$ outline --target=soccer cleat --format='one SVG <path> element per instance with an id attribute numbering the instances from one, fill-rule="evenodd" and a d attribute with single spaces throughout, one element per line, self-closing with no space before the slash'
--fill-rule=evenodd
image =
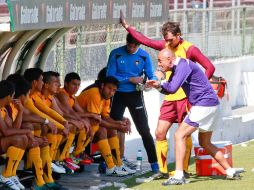
<path id="1" fill-rule="evenodd" d="M 182 179 L 177 179 L 173 177 L 170 177 L 169 179 L 162 183 L 163 186 L 174 185 L 181 185 L 186 184 L 186 181 L 184 177 L 180 178 Z"/>
<path id="2" fill-rule="evenodd" d="M 48 183 L 46 184 L 49 189 L 52 190 L 68 190 L 68 188 L 66 188 L 61 185 L 57 183 L 53 182 L 54 183 Z"/>
<path id="3" fill-rule="evenodd" d="M 128 175 L 128 172 L 119 170 L 118 171 L 117 167 L 114 167 L 110 169 L 107 168 L 106 171 L 106 175 L 109 176 L 113 176 L 120 177 Z"/>
<path id="4" fill-rule="evenodd" d="M 75 171 L 71 168 L 74 168 L 65 163 L 62 164 L 62 165 L 66 172 L 66 174 L 73 174 L 74 172 Z"/>
<path id="5" fill-rule="evenodd" d="M 153 179 L 157 180 L 164 179 L 168 179 L 169 178 L 169 174 L 167 173 L 157 172 L 159 173 L 156 173 L 153 175 L 152 176 Z"/>
<path id="6" fill-rule="evenodd" d="M 10 179 L 12 178 L 7 178 L 1 175 L 0 176 L 0 183 L 4 184 L 4 185 L 13 190 L 20 190 L 20 188 Z"/>
<path id="7" fill-rule="evenodd" d="M 84 152 L 82 153 L 75 158 L 80 159 L 80 163 L 79 161 L 80 164 L 89 165 L 94 162 L 93 158 L 92 158 L 89 156 Z"/>
<path id="8" fill-rule="evenodd" d="M 239 173 L 235 173 L 232 175 L 226 175 L 226 179 L 231 180 L 237 180 L 241 179 L 241 177 Z"/>
<path id="9" fill-rule="evenodd" d="M 122 158 L 122 161 L 124 164 L 125 165 L 129 168 L 133 170 L 136 170 L 137 165 L 131 162 L 126 158 L 124 158 L 126 157 Z"/>
<path id="10" fill-rule="evenodd" d="M 117 166 L 117 170 L 128 172 L 128 174 L 130 174 L 131 175 L 136 173 L 136 170 L 133 170 L 127 167 L 126 165 L 122 164 L 122 166 L 118 167 Z"/>
<path id="11" fill-rule="evenodd" d="M 60 174 L 65 173 L 66 173 L 65 167 L 64 169 L 59 163 L 56 162 L 58 161 L 52 161 L 51 165 L 52 171 Z"/>
<path id="12" fill-rule="evenodd" d="M 65 160 L 64 158 L 64 161 L 67 165 L 72 167 L 73 170 L 76 170 L 80 168 L 80 166 L 79 166 L 73 162 L 74 161 L 70 158 L 66 158 Z"/>
<path id="13" fill-rule="evenodd" d="M 155 163 L 151 163 L 151 166 L 152 172 L 157 173 L 159 172 L 159 166 L 157 162 L 153 162 Z"/>
<path id="14" fill-rule="evenodd" d="M 16 176 L 11 176 L 10 178 L 16 185 L 17 186 L 22 190 L 26 189 L 25 188 L 20 182 L 18 177 Z"/>

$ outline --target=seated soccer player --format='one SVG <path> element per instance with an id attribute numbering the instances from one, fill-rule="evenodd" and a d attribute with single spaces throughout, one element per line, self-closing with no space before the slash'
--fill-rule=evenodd
<path id="1" fill-rule="evenodd" d="M 114 94 L 116 92 L 119 81 L 113 77 L 106 77 L 103 81 L 100 86 L 90 88 L 84 91 L 78 96 L 77 101 L 84 111 L 94 113 L 101 115 L 102 120 L 100 125 L 93 125 L 92 128 L 93 133 L 96 133 L 100 137 L 97 143 L 107 166 L 106 173 L 108 175 L 118 176 L 122 176 L 135 173 L 135 171 L 130 169 L 123 164 L 120 156 L 120 152 L 119 141 L 117 135 L 117 130 L 124 132 L 130 132 L 130 125 L 123 121 L 116 121 L 109 117 L 110 107 L 110 99 Z M 114 153 L 114 158 L 112 157 Z"/>
<path id="2" fill-rule="evenodd" d="M 28 143 L 28 152 L 26 160 L 26 169 L 32 168 L 34 172 L 35 176 L 35 190 L 57 189 L 62 190 L 66 189 L 55 183 L 52 177 L 52 174 L 48 167 L 50 168 L 51 164 L 51 160 L 49 152 L 48 140 L 44 137 L 34 136 L 35 140 L 34 142 Z M 31 86 L 23 77 L 18 74 L 15 74 L 8 76 L 7 80 L 13 82 L 16 87 L 14 98 L 16 99 L 10 105 L 9 111 L 10 111 L 13 122 L 13 126 L 24 128 L 30 128 L 34 131 L 33 125 L 39 124 L 44 127 L 45 119 L 37 115 L 32 113 L 23 106 L 27 101 L 29 96 L 29 92 L 31 88 Z M 29 127 L 30 124 L 33 127 Z"/>
<path id="3" fill-rule="evenodd" d="M 30 68 L 25 71 L 24 76 L 26 80 L 31 83 L 32 87 L 30 92 L 30 96 L 33 101 L 34 106 L 37 108 L 46 115 L 48 115 L 52 120 L 53 118 L 52 122 L 56 125 L 58 129 L 56 130 L 61 131 L 66 135 L 68 135 L 69 129 L 68 121 L 65 119 L 58 113 L 47 105 L 46 101 L 42 95 L 41 92 L 43 85 L 43 72 L 41 69 L 35 68 Z M 57 135 L 57 131 L 51 131 L 51 133 L 47 133 L 46 135 L 48 139 L 50 147 L 50 155 L 53 160 L 57 152 L 56 148 L 59 141 L 60 143 L 59 136 L 61 139 L 60 134 L 58 137 Z M 79 167 L 70 160 L 68 160 L 68 163 L 64 162 L 69 169 L 74 170 L 78 169 Z"/>
<path id="4" fill-rule="evenodd" d="M 0 107 L 1 111 L 0 120 L 0 154 L 6 154 L 7 160 L 6 158 L 6 163 L 3 171 L 0 177 L 0 183 L 3 183 L 11 189 L 16 190 L 25 189 L 23 185 L 19 181 L 18 177 L 16 175 L 16 171 L 23 156 L 28 143 L 28 138 L 33 141 L 33 136 L 30 130 L 26 129 L 20 129 L 11 127 L 7 127 L 6 122 L 5 124 L 5 119 L 7 115 L 7 111 L 4 107 L 12 102 L 15 90 L 15 86 L 11 82 L 7 81 L 0 81 Z"/>
<path id="5" fill-rule="evenodd" d="M 124 155 L 125 145 L 125 133 L 119 132 L 118 130 L 118 135 L 120 147 L 120 156 L 124 164 L 128 167 L 132 169 L 136 169 L 136 164 L 133 163 L 128 160 L 127 159 Z M 107 67 L 103 67 L 99 72 L 97 76 L 97 78 L 94 82 L 94 83 L 90 85 L 83 90 L 84 91 L 93 87 L 99 87 L 103 81 L 106 77 Z M 124 121 L 128 123 L 129 125 L 131 124 L 129 119 L 125 117 L 124 116 L 123 121 Z M 111 103 L 110 104 L 111 106 Z"/>
<path id="6" fill-rule="evenodd" d="M 65 76 L 64 85 L 64 87 L 60 89 L 58 93 L 57 92 L 56 97 L 61 106 L 63 111 L 66 115 L 70 115 L 76 119 L 82 121 L 86 126 L 87 119 L 92 122 L 95 123 L 95 122 L 99 124 L 101 120 L 101 119 L 100 115 L 86 112 L 81 108 L 76 100 L 75 94 L 76 94 L 80 86 L 81 81 L 79 75 L 76 73 L 70 73 Z M 91 163 L 91 160 L 87 155 L 83 154 L 83 152 L 85 148 L 90 141 L 89 140 L 89 135 L 87 128 L 82 130 L 82 129 L 78 131 L 77 138 L 76 146 L 72 154 L 76 157 L 81 158 L 80 162 L 86 164 L 87 164 Z"/>
<path id="7" fill-rule="evenodd" d="M 59 151 L 59 153 L 56 159 L 59 161 L 65 161 L 67 164 L 75 167 L 74 170 L 80 167 L 75 165 L 77 164 L 73 164 L 69 154 L 71 146 L 74 140 L 76 129 L 79 130 L 83 130 L 85 126 L 82 121 L 81 121 L 73 115 L 64 113 L 63 110 L 64 110 L 61 106 L 59 107 L 56 100 L 54 96 L 55 94 L 58 90 L 58 86 L 59 86 L 57 77 L 55 76 L 55 72 L 49 71 L 43 73 L 43 80 L 44 84 L 42 90 L 42 99 L 45 104 L 46 105 L 64 117 L 64 119 L 68 119 L 69 124 L 69 132 L 67 137 L 63 139 L 63 135 L 60 133 L 57 134 L 57 143 L 56 147 Z M 53 156 L 56 157 L 56 155 Z"/>

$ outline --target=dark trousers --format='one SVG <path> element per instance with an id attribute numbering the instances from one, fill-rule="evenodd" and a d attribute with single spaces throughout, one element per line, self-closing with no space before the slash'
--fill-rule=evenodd
<path id="1" fill-rule="evenodd" d="M 114 120 L 122 120 L 124 112 L 126 107 L 128 108 L 137 130 L 141 136 L 142 140 L 148 156 L 149 163 L 152 163 L 157 162 L 156 150 L 155 148 L 154 141 L 150 132 L 150 129 L 148 123 L 148 119 L 146 110 L 143 97 L 143 93 L 135 91 L 136 92 L 116 92 L 113 98 L 110 115 Z"/>

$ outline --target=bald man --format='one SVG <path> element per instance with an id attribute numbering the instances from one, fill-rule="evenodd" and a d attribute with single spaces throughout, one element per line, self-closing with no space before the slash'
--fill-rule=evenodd
<path id="1" fill-rule="evenodd" d="M 161 185 L 178 185 L 185 184 L 186 180 L 183 173 L 183 163 L 186 150 L 186 138 L 190 136 L 194 131 L 199 130 L 199 143 L 211 156 L 215 158 L 222 167 L 226 170 L 227 178 L 230 179 L 238 179 L 240 170 L 236 168 L 232 168 L 224 157 L 222 152 L 215 146 L 211 142 L 211 137 L 214 129 L 218 114 L 218 109 L 219 101 L 206 76 L 197 64 L 187 59 L 180 58 L 175 56 L 174 52 L 168 49 L 163 49 L 158 56 L 158 65 L 162 72 L 172 71 L 173 75 L 170 79 L 162 84 L 158 81 L 152 80 L 147 81 L 147 86 L 157 88 L 162 94 L 173 94 L 181 87 L 182 87 L 192 107 L 182 123 L 175 133 L 175 146 L 176 166 L 175 174 Z"/>

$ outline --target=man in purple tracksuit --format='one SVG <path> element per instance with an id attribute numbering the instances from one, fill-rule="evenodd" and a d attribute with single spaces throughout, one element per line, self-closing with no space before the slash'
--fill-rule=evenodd
<path id="1" fill-rule="evenodd" d="M 163 49 L 158 56 L 158 67 L 164 72 L 171 70 L 173 74 L 170 79 L 162 84 L 158 81 L 154 80 L 147 81 L 147 86 L 157 88 L 162 94 L 173 94 L 181 87 L 182 87 L 192 107 L 182 123 L 175 133 L 175 144 L 176 168 L 174 176 L 165 181 L 162 185 L 178 185 L 186 183 L 183 173 L 183 162 L 186 149 L 185 143 L 185 139 L 198 129 L 199 131 L 199 143 L 209 154 L 215 158 L 222 167 L 226 170 L 227 178 L 232 179 L 239 178 L 240 169 L 232 168 L 228 163 L 219 149 L 211 143 L 211 138 L 214 127 L 214 122 L 216 121 L 218 114 L 218 109 L 219 101 L 207 78 L 197 64 L 187 59 L 180 58 L 175 56 L 174 52 L 168 49 Z"/>

